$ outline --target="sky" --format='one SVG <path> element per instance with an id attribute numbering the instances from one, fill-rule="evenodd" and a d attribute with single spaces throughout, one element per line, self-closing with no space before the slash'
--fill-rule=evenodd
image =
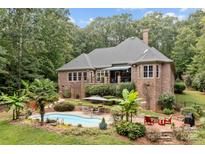
<path id="1" fill-rule="evenodd" d="M 139 19 L 145 16 L 150 13 L 157 11 L 157 12 L 161 12 L 166 16 L 174 16 L 179 18 L 179 20 L 185 20 L 188 16 L 190 14 L 196 11 L 198 9 L 190 8 L 191 9 L 185 8 L 176 8 L 178 9 L 172 8 L 149 8 L 126 8 L 128 9 L 124 8 L 73 8 L 68 10 L 70 10 L 70 15 L 71 21 L 80 27 L 83 28 L 87 25 L 97 17 L 107 17 L 124 13 L 128 13 L 132 14 L 134 20 L 135 19 Z"/>

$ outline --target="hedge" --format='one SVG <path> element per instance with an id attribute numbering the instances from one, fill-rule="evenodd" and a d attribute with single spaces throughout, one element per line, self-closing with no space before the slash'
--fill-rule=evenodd
<path id="1" fill-rule="evenodd" d="M 75 107 L 75 105 L 71 103 L 67 102 L 64 102 L 62 103 L 57 104 L 54 106 L 54 110 L 60 112 L 69 111 L 73 111 Z"/>
<path id="2" fill-rule="evenodd" d="M 185 84 L 181 82 L 177 82 L 179 83 L 175 83 L 174 90 L 175 93 L 178 94 L 182 94 L 183 92 L 186 88 Z"/>
<path id="3" fill-rule="evenodd" d="M 117 133 L 120 135 L 126 136 L 127 137 L 131 140 L 135 140 L 136 139 L 144 136 L 146 132 L 146 127 L 143 125 L 139 123 L 134 123 L 122 121 L 119 122 L 115 125 Z"/>
<path id="4" fill-rule="evenodd" d="M 122 96 L 122 90 L 124 89 L 128 89 L 130 91 L 134 89 L 135 91 L 135 87 L 134 83 L 129 82 L 129 83 L 112 84 L 90 84 L 86 86 L 85 90 L 86 96 L 98 95 L 99 96 L 106 96 L 108 95 L 120 97 Z"/>
<path id="5" fill-rule="evenodd" d="M 169 93 L 164 93 L 160 95 L 158 101 L 158 105 L 159 105 L 161 109 L 163 109 L 167 108 L 171 110 L 171 108 L 172 110 L 175 104 L 176 104 L 176 100 L 175 96 Z"/>

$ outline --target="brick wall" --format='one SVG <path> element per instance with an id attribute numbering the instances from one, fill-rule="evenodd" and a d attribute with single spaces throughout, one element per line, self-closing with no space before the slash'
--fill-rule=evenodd
<path id="1" fill-rule="evenodd" d="M 175 79 L 174 78 L 174 74 L 170 64 L 166 63 L 161 64 L 159 63 L 153 63 L 153 74 L 153 78 L 144 78 L 143 75 L 143 66 L 148 64 L 142 64 L 134 66 L 131 69 L 131 81 L 135 83 L 138 92 L 140 97 L 145 99 L 146 103 L 146 108 L 149 109 L 156 111 L 157 109 L 157 104 L 158 98 L 161 93 L 167 92 L 174 93 L 174 83 Z M 76 95 L 80 95 L 80 98 L 84 97 L 85 92 L 85 88 L 84 88 L 86 83 L 96 83 L 95 74 L 96 73 L 90 70 L 84 70 L 82 71 L 87 71 L 87 81 L 79 81 L 69 82 L 68 79 L 68 71 L 66 71 L 58 72 L 58 80 L 59 92 L 62 93 L 63 89 L 70 89 L 72 94 L 72 97 L 75 99 Z M 156 77 L 156 66 L 158 65 L 160 69 L 159 77 Z"/>
<path id="2" fill-rule="evenodd" d="M 86 83 L 89 83 L 93 80 L 92 77 L 93 72 L 89 70 L 83 70 L 78 72 L 87 72 L 87 79 L 85 82 L 84 80 L 78 81 L 72 81 L 72 82 L 68 80 L 68 75 L 69 71 L 62 71 L 58 72 L 58 82 L 59 92 L 61 95 L 64 89 L 69 89 L 71 92 L 71 97 L 74 98 L 78 97 L 83 98 L 85 95 L 85 89 L 84 87 Z M 74 72 L 73 70 L 72 72 Z"/>
<path id="3" fill-rule="evenodd" d="M 157 109 L 157 104 L 158 98 L 161 93 L 166 92 L 174 93 L 174 74 L 171 68 L 171 64 L 158 64 L 154 63 L 156 64 L 150 64 L 154 66 L 153 67 L 154 72 L 153 73 L 153 78 L 144 78 L 143 75 L 143 66 L 147 64 L 143 64 L 137 65 L 136 66 L 131 68 L 131 74 L 132 74 L 131 78 L 132 82 L 133 82 L 136 84 L 137 90 L 139 93 L 139 95 L 142 99 L 143 97 L 146 102 L 146 108 L 149 109 L 156 111 Z M 158 65 L 160 69 L 159 77 L 156 77 L 156 66 Z"/>

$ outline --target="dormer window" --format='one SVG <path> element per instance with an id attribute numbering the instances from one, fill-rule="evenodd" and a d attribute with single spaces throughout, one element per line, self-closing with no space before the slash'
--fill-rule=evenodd
<path id="1" fill-rule="evenodd" d="M 149 78 L 153 77 L 153 65 L 144 65 L 144 75 L 143 73 L 144 77 L 145 78 Z"/>

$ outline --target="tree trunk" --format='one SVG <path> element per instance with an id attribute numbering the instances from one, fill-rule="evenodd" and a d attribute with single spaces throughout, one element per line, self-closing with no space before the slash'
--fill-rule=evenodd
<path id="1" fill-rule="evenodd" d="M 19 119 L 19 113 L 20 115 L 19 111 L 19 108 L 16 108 L 16 119 Z"/>
<path id="2" fill-rule="evenodd" d="M 39 105 L 40 109 L 41 121 L 41 126 L 43 126 L 44 122 L 44 118 L 45 110 L 45 106 L 40 100 Z"/>
<path id="3" fill-rule="evenodd" d="M 13 120 L 15 120 L 15 110 L 13 110 Z"/>
<path id="4" fill-rule="evenodd" d="M 130 113 L 126 112 L 126 121 L 129 121 L 129 114 Z"/>

